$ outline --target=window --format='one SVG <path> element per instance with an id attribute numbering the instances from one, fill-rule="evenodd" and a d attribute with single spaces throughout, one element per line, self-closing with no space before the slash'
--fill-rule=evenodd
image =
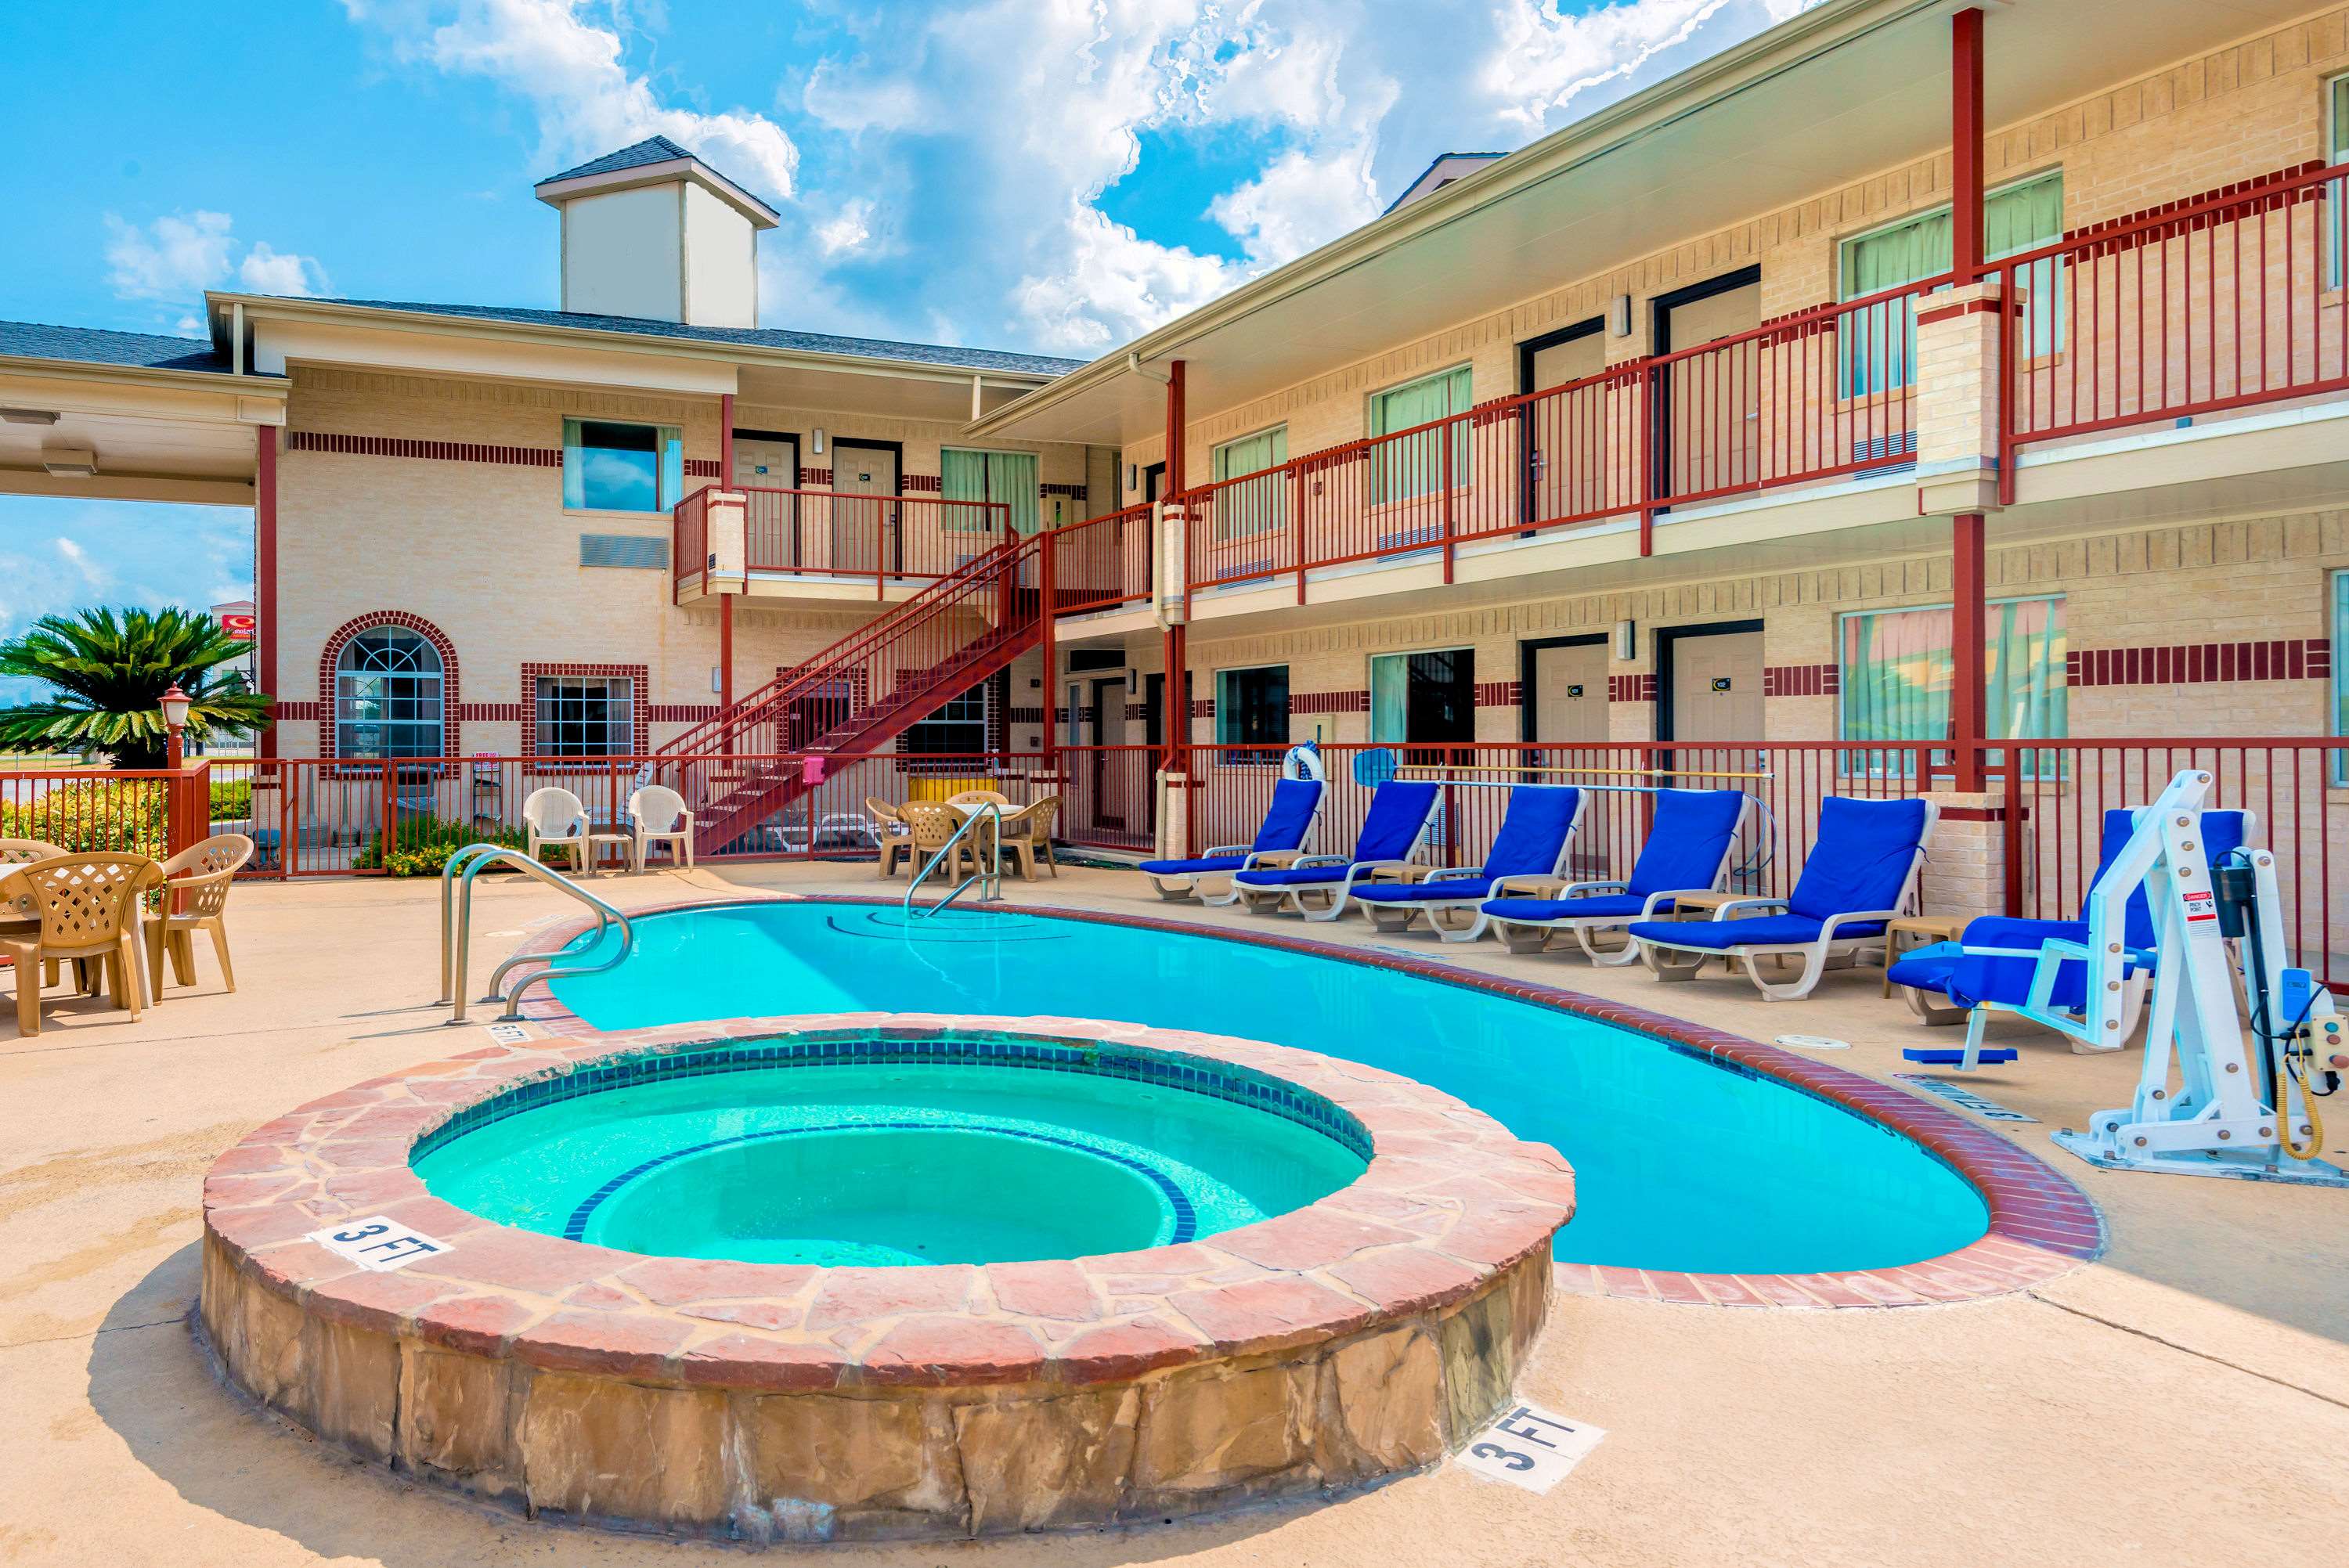
<path id="1" fill-rule="evenodd" d="M 948 502 L 1005 502 L 1010 526 L 1019 535 L 1033 533 L 1039 526 L 1038 457 L 1033 453 L 945 449 L 942 453 L 942 496 Z M 994 515 L 975 505 L 949 508 L 945 527 L 957 531 L 984 531 L 992 528 Z"/>
<path id="2" fill-rule="evenodd" d="M 2327 163 L 2337 165 L 2349 160 L 2349 74 L 2333 79 L 2327 86 L 2327 120 L 2326 132 Z M 2325 232 L 2327 285 L 2339 288 L 2343 281 L 2342 237 L 2338 217 L 2319 220 Z M 2335 214 L 2342 211 L 2341 203 L 2349 198 L 2349 181 L 2335 181 L 2330 183 L 2326 192 Z"/>
<path id="3" fill-rule="evenodd" d="M 1925 742 L 1947 739 L 1951 736 L 1951 695 L 1953 684 L 1952 609 L 1940 606 L 1842 615 L 1840 738 L 1858 742 Z M 1987 606 L 1984 657 L 1988 738 L 2059 738 L 2067 735 L 2064 601 L 2059 596 L 1994 602 Z"/>
<path id="4" fill-rule="evenodd" d="M 1369 433 L 1375 438 L 1466 412 L 1472 397 L 1472 370 L 1464 365 L 1371 396 Z M 1379 445 L 1373 469 L 1373 502 L 1400 500 L 1433 492 L 1443 486 L 1447 476 L 1443 428 Z M 1449 480 L 1454 488 L 1469 482 L 1469 433 L 1464 421 L 1451 428 Z"/>
<path id="5" fill-rule="evenodd" d="M 1840 253 L 1840 298 L 1856 299 L 1946 273 L 1953 264 L 1952 211 L 1946 206 L 1843 242 Z M 1993 261 L 2054 242 L 2062 234 L 2063 187 L 2060 169 L 1987 193 L 1983 204 L 1984 259 Z M 1914 378 L 1914 328 L 1909 309 L 1890 305 L 1858 321 L 1847 333 L 1844 346 L 1844 396 L 1853 397 L 1909 386 Z M 2056 329 L 2058 288 L 2053 259 L 2030 270 L 2049 274 L 2038 288 L 2027 277 L 2034 356 L 2051 353 Z M 1897 318 L 1898 336 L 1889 329 Z"/>
<path id="6" fill-rule="evenodd" d="M 361 632 L 343 648 L 336 661 L 335 682 L 335 754 L 345 758 L 387 758 L 441 756 L 444 749 L 443 662 L 433 644 L 417 633 L 392 625 Z"/>
<path id="7" fill-rule="evenodd" d="M 535 683 L 535 752 L 545 757 L 600 758 L 630 756 L 635 752 L 635 680 L 626 676 L 537 676 Z"/>
<path id="8" fill-rule="evenodd" d="M 908 754 L 926 756 L 973 755 L 987 751 L 987 693 L 984 682 L 950 699 L 928 717 L 906 728 L 902 749 Z"/>
<path id="9" fill-rule="evenodd" d="M 649 512 L 669 510 L 683 497 L 682 431 L 677 427 L 566 418 L 564 428 L 564 504 L 566 509 Z"/>
<path id="10" fill-rule="evenodd" d="M 1371 741 L 1380 745 L 1427 742 L 1473 742 L 1475 725 L 1474 650 L 1463 648 L 1433 652 L 1374 655 L 1371 661 Z"/>
<path id="11" fill-rule="evenodd" d="M 1223 760 L 1234 762 L 1278 762 L 1286 750 L 1289 737 L 1288 670 L 1285 665 L 1217 670 L 1216 679 L 1216 740 L 1225 746 L 1266 746 L 1264 751 L 1226 753 Z"/>
<path id="12" fill-rule="evenodd" d="M 1235 485 L 1218 491 L 1213 511 L 1215 536 L 1220 540 L 1241 538 L 1278 529 L 1288 521 L 1286 476 L 1270 475 L 1256 483 Z M 1211 480 L 1220 482 L 1261 474 L 1287 463 L 1287 432 L 1284 425 L 1216 446 L 1211 452 Z"/>
<path id="13" fill-rule="evenodd" d="M 2349 738 L 2349 571 L 2337 572 L 2332 576 L 2331 643 L 2333 653 L 2333 707 L 2331 734 Z M 2349 747 L 2333 749 L 2332 775 L 2335 787 L 2349 787 Z"/>

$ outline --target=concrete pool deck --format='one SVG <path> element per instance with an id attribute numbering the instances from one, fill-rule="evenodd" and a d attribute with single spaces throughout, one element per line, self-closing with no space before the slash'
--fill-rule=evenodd
<path id="1" fill-rule="evenodd" d="M 2040 1124 L 1982 1124 L 2062 1169 L 2103 1208 L 2111 1242 L 2102 1259 L 2027 1291 L 1972 1304 L 1892 1312 L 1761 1312 L 1561 1294 L 1517 1392 L 1610 1434 L 1547 1497 L 1490 1483 L 1451 1464 L 1331 1506 L 1288 1504 L 1188 1523 L 940 1547 L 849 1550 L 851 1560 L 911 1563 L 2189 1563 L 2256 1549 L 2325 1561 L 2349 1553 L 2349 1193 L 2097 1171 L 2051 1150 L 2045 1132 L 2127 1099 L 2137 1055 L 2074 1057 L 2055 1037 L 2012 1026 L 2022 1061 L 1979 1074 L 1967 1086 Z M 240 887 L 232 906 L 243 991 L 223 996 L 211 962 L 144 1021 L 67 1003 L 36 1039 L 0 1037 L 0 1563 L 388 1563 L 724 1562 L 739 1553 L 536 1526 L 360 1464 L 259 1417 L 211 1377 L 185 1327 L 198 1284 L 198 1181 L 220 1150 L 293 1106 L 452 1048 L 434 1009 L 436 887 L 412 882 L 328 882 Z M 1809 1003 L 1764 1005 L 1742 979 L 1661 986 L 1640 972 L 1381 935 L 1350 920 L 1310 934 L 1568 987 L 1761 1039 L 1793 1030 L 1851 1042 L 1823 1058 L 1881 1080 L 1902 1069 L 1901 1045 L 1951 1040 L 1880 995 L 1875 971 L 1831 975 Z M 764 888 L 873 894 L 869 869 L 774 866 L 603 880 L 597 891 L 627 905 Z M 1132 875 L 1071 869 L 1056 882 L 1006 884 L 1009 899 L 1265 929 L 1256 917 L 1156 903 Z M 497 882 L 481 890 L 476 983 L 527 924 L 567 911 L 547 889 Z M 2332 1157 L 2349 1155 L 2349 1102 L 2325 1140 Z"/>

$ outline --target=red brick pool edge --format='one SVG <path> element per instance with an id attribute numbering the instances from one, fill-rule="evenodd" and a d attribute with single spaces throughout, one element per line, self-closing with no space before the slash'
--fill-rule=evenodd
<path id="1" fill-rule="evenodd" d="M 2069 1273 L 2103 1253 L 2106 1239 L 2101 1212 L 2080 1188 L 2049 1165 L 1951 1109 L 1875 1079 L 1775 1046 L 1563 988 L 1490 975 L 1431 960 L 1361 950 L 1275 930 L 1240 934 L 1154 915 L 1021 904 L 1022 913 L 1279 947 L 1495 993 L 1599 1019 L 1734 1063 L 1898 1130 L 1955 1171 L 1982 1194 L 1989 1212 L 1986 1234 L 1963 1248 L 1930 1259 L 1883 1268 L 1802 1274 L 1710 1274 L 1560 1263 L 1555 1284 L 1567 1292 L 1702 1307 L 1876 1308 L 1958 1303 L 2010 1294 Z M 541 990 L 526 1000 L 523 1013 L 543 1027 L 570 1037 L 608 1038 Z M 781 894 L 793 902 L 894 906 L 896 902 L 830 894 Z M 631 912 L 633 917 L 745 901 L 679 900 Z M 543 930 L 564 938 L 593 924 L 585 919 L 553 923 Z"/>
<path id="2" fill-rule="evenodd" d="M 1378 1069 L 1273 1046 L 1084 1020 L 836 1015 L 707 1024 L 491 1046 L 357 1085 L 262 1126 L 222 1156 L 205 1181 L 201 1329 L 228 1378 L 264 1405 L 362 1457 L 541 1514 L 747 1542 L 973 1535 L 1193 1513 L 1270 1496 L 1340 1490 L 1438 1460 L 1498 1411 L 1547 1313 L 1552 1233 L 1572 1214 L 1573 1178 L 1564 1160 L 1453 1098 Z M 502 1226 L 431 1197 L 408 1162 L 414 1143 L 467 1106 L 595 1061 L 743 1039 L 933 1039 L 943 1034 L 1117 1046 L 1254 1070 L 1322 1097 L 1366 1130 L 1372 1157 L 1358 1181 L 1307 1208 L 1197 1241 L 1121 1254 L 1046 1262 L 895 1268 L 823 1268 L 642 1256 Z M 395 1272 L 369 1272 L 308 1237 L 378 1214 L 449 1246 Z"/>

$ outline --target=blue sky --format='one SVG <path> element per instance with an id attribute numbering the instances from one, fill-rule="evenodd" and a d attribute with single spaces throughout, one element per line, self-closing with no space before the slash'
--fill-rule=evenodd
<path id="1" fill-rule="evenodd" d="M 554 170 L 658 131 L 686 144 L 778 204 L 785 222 L 761 241 L 763 324 L 1092 356 L 1374 216 L 1440 150 L 1513 149 L 1802 8 L 1808 0 L 997 0 L 993 3 L 720 5 L 685 0 L 297 0 L 254 9 L 173 1 L 16 0 L 0 10 L 0 95 L 40 139 L 8 162 L 9 225 L 0 232 L 0 317 L 191 334 L 205 286 L 348 297 L 552 305 L 557 303 L 555 220 L 529 187 Z M 41 613 L 91 602 L 205 603 L 250 593 L 250 514 L 235 511 L 0 498 L 0 636 Z"/>

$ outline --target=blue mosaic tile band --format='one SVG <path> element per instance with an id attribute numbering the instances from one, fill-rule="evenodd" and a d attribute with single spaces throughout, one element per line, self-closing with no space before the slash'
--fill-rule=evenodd
<path id="1" fill-rule="evenodd" d="M 1129 1047 L 1110 1042 L 1082 1044 L 949 1033 L 917 1037 L 801 1037 L 640 1052 L 596 1061 L 557 1075 L 523 1083 L 461 1109 L 420 1139 L 409 1152 L 412 1163 L 472 1130 L 543 1106 L 636 1085 L 748 1070 L 792 1068 L 881 1065 L 976 1066 L 1078 1073 L 1197 1093 L 1257 1109 L 1322 1133 L 1366 1161 L 1372 1157 L 1371 1135 L 1356 1118 L 1319 1094 L 1247 1067 L 1178 1053 Z"/>
<path id="2" fill-rule="evenodd" d="M 1080 1140 L 1015 1129 L 947 1124 L 931 1120 L 906 1119 L 885 1121 L 848 1121 L 768 1130 L 710 1140 L 657 1155 L 612 1178 L 582 1202 L 567 1219 L 563 1233 L 567 1240 L 582 1241 L 596 1210 L 631 1182 L 669 1163 L 703 1151 L 777 1139 L 833 1132 L 885 1130 L 950 1130 L 978 1136 L 1002 1137 L 1075 1150 L 1119 1165 L 1145 1178 L 1158 1191 L 1173 1214 L 1173 1232 L 1164 1244 L 1172 1245 L 1196 1239 L 1196 1212 L 1186 1195 L 1163 1172 L 1143 1161 Z"/>

